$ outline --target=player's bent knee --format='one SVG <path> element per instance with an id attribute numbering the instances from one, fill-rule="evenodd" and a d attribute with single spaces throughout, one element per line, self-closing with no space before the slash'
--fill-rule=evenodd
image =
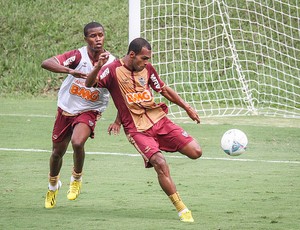
<path id="1" fill-rule="evenodd" d="M 74 139 L 71 141 L 73 149 L 82 149 L 84 146 L 84 142 L 79 140 L 74 140 Z"/>
<path id="2" fill-rule="evenodd" d="M 186 155 L 191 159 L 197 159 L 201 157 L 202 155 L 202 150 L 199 146 L 199 148 L 194 148 L 191 150 L 190 150 L 189 154 Z"/>
<path id="3" fill-rule="evenodd" d="M 202 149 L 200 147 L 199 145 L 199 147 L 195 149 L 195 153 L 194 154 L 195 158 L 194 159 L 200 158 L 202 155 Z"/>
<path id="4" fill-rule="evenodd" d="M 194 142 L 192 142 L 180 150 L 181 153 L 185 155 L 191 159 L 197 159 L 201 157 L 202 155 L 202 150 L 198 143 Z"/>

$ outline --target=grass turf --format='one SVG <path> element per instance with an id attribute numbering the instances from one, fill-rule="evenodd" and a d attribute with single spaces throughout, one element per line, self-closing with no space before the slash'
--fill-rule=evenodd
<path id="1" fill-rule="evenodd" d="M 145 169 L 141 158 L 127 141 L 123 133 L 118 136 L 108 136 L 105 131 L 109 123 L 113 121 L 115 113 L 112 105 L 97 125 L 95 139 L 87 141 L 83 188 L 82 193 L 76 201 L 69 201 L 66 197 L 72 166 L 72 156 L 70 147 L 64 159 L 61 177 L 63 184 L 57 199 L 57 208 L 50 210 L 43 209 L 44 200 L 47 189 L 48 162 L 51 148 L 51 134 L 56 106 L 55 99 L 32 99 L 16 100 L 0 99 L 2 105 L 0 119 L 0 160 L 1 175 L 0 203 L 1 229 L 161 229 L 297 229 L 300 218 L 299 198 L 300 186 L 299 139 L 300 135 L 297 120 L 284 120 L 260 117 L 212 119 L 203 119 L 203 124 L 199 126 L 190 123 L 178 122 L 201 143 L 204 153 L 203 158 L 195 161 L 182 157 L 176 153 L 165 153 L 166 158 L 169 163 L 173 178 L 184 201 L 192 211 L 195 220 L 194 224 L 180 223 L 174 208 L 159 186 L 153 169 Z M 249 148 L 244 155 L 237 157 L 230 157 L 223 153 L 219 146 L 220 137 L 224 131 L 232 127 L 242 129 L 249 137 Z"/>

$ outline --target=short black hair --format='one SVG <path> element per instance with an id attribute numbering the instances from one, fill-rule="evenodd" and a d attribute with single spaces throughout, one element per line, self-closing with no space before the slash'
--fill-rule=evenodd
<path id="1" fill-rule="evenodd" d="M 132 40 L 129 45 L 127 54 L 129 54 L 131 50 L 132 51 L 136 54 L 140 53 L 143 47 L 145 47 L 149 50 L 151 50 L 151 46 L 149 42 L 143 38 L 137 38 L 133 40 Z"/>
<path id="2" fill-rule="evenodd" d="M 94 28 L 101 27 L 103 30 L 104 32 L 104 28 L 100 23 L 96 22 L 91 22 L 87 24 L 86 24 L 84 28 L 84 36 L 86 37 L 88 34 L 88 30 L 92 28 Z"/>

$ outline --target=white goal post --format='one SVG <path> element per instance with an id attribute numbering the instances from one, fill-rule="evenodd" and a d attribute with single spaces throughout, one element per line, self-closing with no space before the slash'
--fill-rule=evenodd
<path id="1" fill-rule="evenodd" d="M 261 115 L 300 118 L 300 5 L 299 0 L 129 0 L 129 18 L 131 18 L 129 25 L 129 41 L 140 36 L 145 38 L 152 44 L 152 62 L 163 80 L 174 89 L 191 105 L 196 108 L 200 115 L 206 117 L 253 115 Z M 187 116 L 185 112 L 177 106 L 167 102 L 170 107 L 169 112 L 171 116 L 182 118 Z M 160 100 L 164 100 L 160 95 L 156 95 Z"/>

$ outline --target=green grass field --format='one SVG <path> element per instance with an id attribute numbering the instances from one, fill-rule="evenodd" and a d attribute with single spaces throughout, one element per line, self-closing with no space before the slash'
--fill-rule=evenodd
<path id="1" fill-rule="evenodd" d="M 24 99 L 0 99 L 0 165 L 1 171 L 0 208 L 0 229 L 156 229 L 229 229 L 299 229 L 300 217 L 300 141 L 300 126 L 298 120 L 280 119 L 261 117 L 225 118 L 204 118 L 200 126 L 184 121 L 177 121 L 202 144 L 203 157 L 195 161 L 185 158 L 176 153 L 165 153 L 173 178 L 184 201 L 193 212 L 195 223 L 187 224 L 179 221 L 175 210 L 159 186 L 153 169 L 145 169 L 141 158 L 127 141 L 123 133 L 118 136 L 107 136 L 106 127 L 114 120 L 115 112 L 112 104 L 97 125 L 95 139 L 87 142 L 86 148 L 87 152 L 82 193 L 76 201 L 69 201 L 66 196 L 72 165 L 71 148 L 66 155 L 61 174 L 63 186 L 59 192 L 56 209 L 46 210 L 43 205 L 47 186 L 48 164 L 51 148 L 51 134 L 56 107 L 56 98 Z M 238 157 L 227 156 L 219 147 L 220 138 L 224 131 L 232 127 L 241 129 L 248 135 L 249 145 L 246 153 Z"/>
<path id="2" fill-rule="evenodd" d="M 128 142 L 122 132 L 119 136 L 109 136 L 106 132 L 107 127 L 114 119 L 116 114 L 112 104 L 97 125 L 95 139 L 87 141 L 86 148 L 87 153 L 85 165 L 83 191 L 77 201 L 68 201 L 66 195 L 72 168 L 72 149 L 68 150 L 61 173 L 62 187 L 59 193 L 56 208 L 51 210 L 44 209 L 44 201 L 48 183 L 49 159 L 51 152 L 51 136 L 56 108 L 56 98 L 50 95 L 56 95 L 63 77 L 41 69 L 40 64 L 46 58 L 84 45 L 82 30 L 84 25 L 91 21 L 98 21 L 104 25 L 106 32 L 106 48 L 119 58 L 126 53 L 128 41 L 128 2 L 115 0 L 98 1 L 60 0 L 45 1 L 39 0 L 22 0 L 8 1 L 0 0 L 0 34 L 1 38 L 0 89 L 0 164 L 1 173 L 0 204 L 0 229 L 6 230 L 13 229 L 64 229 L 143 230 L 178 229 L 207 230 L 276 229 L 289 230 L 300 229 L 300 120 L 254 116 L 227 118 L 203 118 L 201 126 L 185 120 L 174 120 L 181 125 L 201 143 L 203 150 L 203 157 L 195 161 L 186 158 L 177 153 L 165 153 L 173 178 L 184 201 L 193 212 L 195 223 L 187 224 L 179 222 L 176 211 L 157 183 L 156 175 L 153 169 L 145 169 L 142 159 Z M 239 128 L 247 134 L 249 140 L 248 151 L 239 157 L 228 157 L 220 148 L 220 139 L 223 133 L 230 128 Z M 268 74 L 278 74 L 281 66 L 271 62 L 271 66 L 276 65 Z M 211 60 L 210 53 L 203 56 L 204 60 Z M 260 92 L 266 92 L 265 85 L 260 85 Z M 239 3 L 244 6 L 255 3 L 247 0 L 247 4 Z M 237 1 L 225 1 L 231 5 Z M 299 85 L 295 79 L 294 85 Z M 244 24 L 243 28 L 251 25 Z M 244 50 L 251 50 L 248 46 Z"/>

